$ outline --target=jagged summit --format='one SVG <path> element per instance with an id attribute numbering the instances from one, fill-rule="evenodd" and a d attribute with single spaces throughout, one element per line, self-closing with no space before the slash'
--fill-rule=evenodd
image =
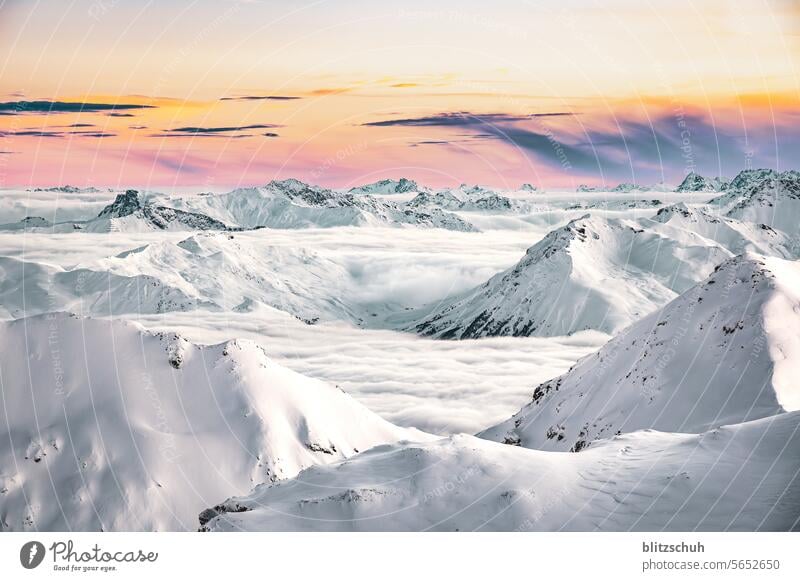
<path id="1" fill-rule="evenodd" d="M 717 177 L 715 178 L 707 178 L 695 172 L 690 172 L 676 189 L 675 191 L 683 193 L 688 192 L 718 192 L 726 190 L 729 186 L 729 182 L 724 178 Z"/>
<path id="2" fill-rule="evenodd" d="M 730 190 L 741 193 L 748 189 L 754 185 L 763 181 L 769 178 L 778 178 L 781 174 L 774 169 L 760 168 L 758 169 L 749 169 L 741 171 L 730 183 Z"/>
<path id="3" fill-rule="evenodd" d="M 228 230 L 227 225 L 204 214 L 185 211 L 166 206 L 149 203 L 141 203 L 139 191 L 131 189 L 117 195 L 113 202 L 101 210 L 97 217 L 83 225 L 83 229 L 90 232 L 123 231 L 168 230 Z"/>
<path id="4" fill-rule="evenodd" d="M 119 218 L 128 216 L 139 210 L 142 206 L 139 199 L 139 191 L 130 189 L 122 193 L 118 194 L 113 202 L 102 209 L 96 218 Z"/>
<path id="5" fill-rule="evenodd" d="M 797 241 L 798 224 L 800 220 L 800 173 L 796 171 L 789 171 L 778 173 L 771 170 L 753 170 L 744 175 L 737 176 L 737 181 L 741 186 L 711 201 L 725 212 L 725 216 L 744 222 L 759 224 L 778 231 L 795 240 L 795 246 L 800 247 Z"/>
<path id="6" fill-rule="evenodd" d="M 795 262 L 745 253 L 723 262 L 709 277 L 662 308 L 628 327 L 598 352 L 579 361 L 570 371 L 535 388 L 531 402 L 508 420 L 481 433 L 482 438 L 538 449 L 579 451 L 596 440 L 640 429 L 698 433 L 721 425 L 757 419 L 800 408 L 800 393 L 794 380 L 794 371 L 800 360 L 800 345 L 795 330 L 800 327 L 800 268 Z"/>

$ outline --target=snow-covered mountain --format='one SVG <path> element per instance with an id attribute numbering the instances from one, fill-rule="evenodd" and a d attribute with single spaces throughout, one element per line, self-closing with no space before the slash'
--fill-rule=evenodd
<path id="1" fill-rule="evenodd" d="M 510 419 L 479 434 L 491 440 L 543 450 L 579 451 L 596 440 L 642 429 L 697 433 L 725 424 L 737 423 L 800 409 L 800 390 L 795 379 L 800 358 L 800 263 L 750 254 L 734 257 L 720 265 L 706 280 L 687 291 L 660 310 L 645 317 L 615 337 L 598 352 L 581 360 L 568 373 L 541 384 L 534 390 L 532 400 Z"/>
<path id="2" fill-rule="evenodd" d="M 309 324 L 321 321 L 347 321 L 360 325 L 367 315 L 352 299 L 352 290 L 357 283 L 346 266 L 308 249 L 277 246 L 233 232 L 198 232 L 182 240 L 159 240 L 107 257 L 95 259 L 69 268 L 0 256 L 0 315 L 16 318 L 58 310 L 101 316 L 133 314 L 151 314 L 195 310 L 247 312 L 261 304 L 283 311 Z"/>
<path id="3" fill-rule="evenodd" d="M 9 223 L 0 225 L 0 231 L 34 231 L 38 229 L 43 229 L 52 227 L 53 225 L 50 221 L 42 217 L 36 216 L 28 216 L 16 222 Z"/>
<path id="4" fill-rule="evenodd" d="M 38 192 L 42 192 L 65 193 L 69 194 L 84 193 L 98 193 L 102 191 L 94 187 L 88 187 L 84 188 L 68 185 L 60 186 L 44 188 L 35 188 L 31 191 Z"/>
<path id="5" fill-rule="evenodd" d="M 725 191 L 730 185 L 728 180 L 720 177 L 708 178 L 694 172 L 690 172 L 679 186 L 674 190 L 679 193 L 692 192 L 718 192 Z"/>
<path id="6" fill-rule="evenodd" d="M 167 199 L 164 203 L 176 208 L 207 215 L 223 222 L 247 229 L 262 227 L 277 228 L 303 228 L 314 227 L 403 225 L 432 228 L 440 228 L 467 232 L 476 230 L 473 226 L 454 214 L 437 209 L 422 209 L 407 207 L 386 199 L 360 194 L 337 192 L 291 179 L 271 182 L 263 188 L 241 188 L 225 194 L 205 194 L 197 196 Z"/>
<path id="7" fill-rule="evenodd" d="M 195 234 L 179 242 L 159 241 L 87 264 L 86 268 L 123 277 L 147 276 L 159 281 L 166 287 L 177 289 L 201 306 L 210 305 L 222 310 L 242 310 L 256 302 L 284 311 L 308 323 L 324 320 L 346 320 L 358 323 L 360 319 L 357 309 L 347 302 L 351 275 L 345 267 L 310 250 L 269 245 L 231 233 L 203 233 Z"/>
<path id="8" fill-rule="evenodd" d="M 712 213 L 707 206 L 688 205 L 682 202 L 659 209 L 652 219 L 640 220 L 644 228 L 657 228 L 653 221 L 666 226 L 657 230 L 666 236 L 678 240 L 682 239 L 680 234 L 672 228 L 697 234 L 717 243 L 734 254 L 738 254 L 749 251 L 771 256 L 790 258 L 796 257 L 800 252 L 800 241 L 770 227 L 765 224 L 755 224 Z"/>
<path id="9" fill-rule="evenodd" d="M 790 530 L 798 527 L 800 486 L 796 478 L 800 465 L 800 413 L 791 413 L 692 435 L 646 431 L 623 435 L 597 444 L 579 454 L 545 452 L 498 444 L 463 435 L 419 445 L 405 444 L 377 447 L 342 463 L 310 468 L 290 481 L 260 486 L 247 496 L 232 498 L 199 515 L 204 530 L 219 531 L 612 531 L 731 531 Z"/>
<path id="10" fill-rule="evenodd" d="M 742 170 L 730 183 L 728 189 L 735 193 L 743 193 L 755 185 L 762 182 L 767 179 L 777 179 L 781 175 L 777 170 L 762 168 L 757 169 L 752 169 Z"/>
<path id="11" fill-rule="evenodd" d="M 197 513 L 234 490 L 245 493 L 258 483 L 290 477 L 305 467 L 339 460 L 379 444 L 428 437 L 417 431 L 399 428 L 383 420 L 336 387 L 300 375 L 272 362 L 261 347 L 251 342 L 236 340 L 212 346 L 197 346 L 173 334 L 149 334 L 133 324 L 82 318 L 56 313 L 0 324 L 0 365 L 3 389 L 0 450 L 0 530 L 195 530 Z"/>
<path id="12" fill-rule="evenodd" d="M 9 257 L 0 257 L 0 315 L 4 318 L 17 318 L 59 310 L 102 316 L 142 313 L 161 313 L 173 311 L 187 311 L 199 308 L 218 309 L 217 305 L 198 296 L 190 296 L 181 289 L 166 283 L 158 277 L 132 272 L 127 276 L 97 269 L 85 268 L 65 269 L 61 267 Z"/>
<path id="13" fill-rule="evenodd" d="M 581 184 L 576 188 L 576 192 L 583 193 L 608 192 L 613 193 L 655 192 L 669 192 L 673 191 L 673 187 L 662 182 L 651 185 L 644 185 L 624 182 L 612 187 L 604 186 L 590 186 L 585 184 Z"/>
<path id="14" fill-rule="evenodd" d="M 763 224 L 773 229 L 781 231 L 797 241 L 800 230 L 800 172 L 794 171 L 786 171 L 777 176 L 770 175 L 739 191 L 741 195 L 727 211 L 726 216 L 754 224 Z"/>
<path id="15" fill-rule="evenodd" d="M 415 181 L 404 178 L 400 178 L 399 180 L 385 179 L 372 183 L 351 188 L 349 192 L 353 194 L 380 195 L 401 194 L 413 192 L 427 191 L 427 188 L 421 188 Z"/>
<path id="16" fill-rule="evenodd" d="M 424 191 L 408 202 L 406 206 L 412 208 L 423 209 L 439 208 L 451 211 L 478 212 L 487 212 L 500 213 L 515 210 L 519 204 L 493 190 L 479 186 L 470 186 L 466 184 L 462 184 L 457 188 L 441 190 L 434 193 Z"/>
<path id="17" fill-rule="evenodd" d="M 117 195 L 116 199 L 102 210 L 95 219 L 82 224 L 82 228 L 88 232 L 140 232 L 154 230 L 176 230 L 180 231 L 201 230 L 228 230 L 227 224 L 201 213 L 186 211 L 152 203 L 142 203 L 137 190 L 129 190 Z"/>
<path id="18" fill-rule="evenodd" d="M 664 304 L 705 276 L 731 253 L 700 237 L 679 243 L 655 232 L 638 227 L 636 222 L 585 215 L 547 234 L 540 242 L 529 248 L 525 256 L 513 267 L 496 275 L 484 284 L 433 306 L 408 328 L 418 333 L 445 339 L 462 339 L 501 335 L 518 336 L 557 336 L 591 328 L 612 334 Z"/>

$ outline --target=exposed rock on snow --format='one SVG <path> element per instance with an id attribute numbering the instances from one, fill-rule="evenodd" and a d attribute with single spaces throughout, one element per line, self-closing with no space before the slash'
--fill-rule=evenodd
<path id="1" fill-rule="evenodd" d="M 228 230 L 226 224 L 201 213 L 185 211 L 150 203 L 142 204 L 137 190 L 128 190 L 117 195 L 116 199 L 99 213 L 97 218 L 86 223 L 82 228 L 89 232 L 99 232 L 114 231 L 137 232 L 151 230 Z"/>
<path id="2" fill-rule="evenodd" d="M 683 181 L 674 191 L 682 193 L 685 192 L 718 192 L 726 190 L 729 186 L 729 181 L 724 178 L 719 177 L 713 178 L 708 178 L 700 175 L 694 172 L 690 172 Z"/>
<path id="3" fill-rule="evenodd" d="M 541 384 L 534 390 L 532 400 L 510 419 L 479 434 L 483 438 L 543 450 L 580 451 L 595 440 L 641 429 L 697 433 L 725 424 L 737 423 L 800 409 L 800 391 L 794 378 L 800 359 L 800 266 L 795 262 L 744 254 L 724 262 L 711 276 L 664 307 L 626 329 L 596 353 L 581 360 L 566 374 Z"/>
<path id="4" fill-rule="evenodd" d="M 783 232 L 797 241 L 800 230 L 800 172 L 788 171 L 776 176 L 770 175 L 756 182 L 754 177 L 751 185 L 739 191 L 741 195 L 727 212 L 725 216 L 754 224 L 761 224 Z"/>
<path id="5" fill-rule="evenodd" d="M 46 228 L 52 227 L 52 223 L 43 217 L 34 216 L 30 216 L 24 218 L 17 222 L 0 225 L 0 231 L 25 231 Z"/>
<path id="6" fill-rule="evenodd" d="M 580 454 L 551 453 L 497 444 L 462 435 L 419 445 L 380 446 L 342 463 L 310 468 L 288 482 L 260 486 L 247 496 L 232 498 L 201 518 L 205 530 L 218 531 L 560 531 L 658 531 L 789 530 L 798 526 L 800 486 L 795 477 L 800 466 L 800 456 L 795 452 L 800 444 L 800 414 L 792 413 L 693 435 L 668 434 L 651 431 L 628 434 L 599 443 Z"/>
<path id="7" fill-rule="evenodd" d="M 404 178 L 398 180 L 384 179 L 370 184 L 354 187 L 349 190 L 350 193 L 355 194 L 380 195 L 399 194 L 413 192 L 425 191 L 427 188 L 421 188 L 415 181 Z"/>
<path id="8" fill-rule="evenodd" d="M 496 275 L 479 287 L 435 305 L 408 329 L 421 334 L 446 339 L 462 339 L 501 335 L 518 336 L 557 336 L 591 328 L 612 334 L 664 304 L 702 278 L 730 254 L 711 242 L 700 238 L 679 244 L 659 234 L 636 227 L 636 223 L 587 215 L 551 232 L 528 250 L 524 258 L 513 267 Z"/>
<path id="9" fill-rule="evenodd" d="M 145 333 L 134 324 L 79 318 L 61 313 L 0 323 L 0 367 L 3 371 L 3 438 L 0 442 L 0 530 L 194 530 L 199 511 L 236 490 L 243 494 L 258 483 L 290 477 L 307 466 L 339 460 L 379 444 L 428 436 L 387 423 L 336 387 L 300 375 L 272 362 L 258 344 L 236 340 L 203 348 L 175 335 Z"/>
<path id="10" fill-rule="evenodd" d="M 484 212 L 506 212 L 516 208 L 517 204 L 508 198 L 499 194 L 493 190 L 477 186 L 470 186 L 463 184 L 457 188 L 444 190 L 435 193 L 425 192 L 421 193 L 408 202 L 407 206 L 414 208 L 425 208 L 438 207 L 449 211 Z"/>

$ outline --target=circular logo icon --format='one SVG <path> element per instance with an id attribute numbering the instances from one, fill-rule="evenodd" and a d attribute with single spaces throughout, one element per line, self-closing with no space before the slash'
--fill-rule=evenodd
<path id="1" fill-rule="evenodd" d="M 45 556 L 45 547 L 41 542 L 35 541 L 30 541 L 23 545 L 20 551 L 20 561 L 23 567 L 27 569 L 33 569 L 41 564 Z"/>

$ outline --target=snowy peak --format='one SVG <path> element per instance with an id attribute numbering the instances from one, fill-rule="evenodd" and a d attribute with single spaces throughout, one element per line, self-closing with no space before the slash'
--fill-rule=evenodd
<path id="1" fill-rule="evenodd" d="M 378 417 L 335 386 L 299 375 L 271 361 L 259 344 L 238 340 L 210 346 L 198 346 L 173 333 L 146 333 L 135 325 L 106 320 L 82 319 L 61 312 L 0 324 L 0 364 L 3 374 L 8 437 L 0 443 L 3 530 L 191 530 L 196 528 L 196 516 L 214 498 L 224 498 L 237 489 L 241 495 L 257 484 L 290 477 L 310 465 L 335 461 L 379 444 L 428 437 L 419 432 L 398 428 Z M 57 353 L 59 374 L 53 375 L 52 354 Z M 19 365 L 20 361 L 40 361 L 44 364 Z"/>
<path id="2" fill-rule="evenodd" d="M 800 394 L 790 374 L 800 362 L 800 340 L 792 330 L 800 327 L 800 268 L 796 263 L 749 254 L 726 260 L 709 277 L 657 311 L 630 326 L 593 355 L 584 358 L 564 375 L 541 384 L 533 392 L 532 400 L 512 418 L 479 434 L 487 439 L 544 450 L 580 451 L 598 440 L 641 429 L 697 433 L 725 424 L 753 420 L 800 408 Z"/>
<path id="3" fill-rule="evenodd" d="M 421 188 L 415 181 L 404 178 L 400 178 L 399 180 L 385 179 L 369 184 L 364 185 L 351 188 L 348 192 L 358 195 L 362 194 L 371 195 L 382 195 L 401 194 L 405 193 L 422 191 L 426 188 Z"/>
<path id="4" fill-rule="evenodd" d="M 142 203 L 139 196 L 139 192 L 135 190 L 128 190 L 117 195 L 114 201 L 103 209 L 96 218 L 82 225 L 81 229 L 91 232 L 135 231 L 160 230 L 228 230 L 226 224 L 207 215 L 195 212 L 191 212 L 151 203 Z"/>
<path id="5" fill-rule="evenodd" d="M 515 336 L 559 336 L 590 329 L 611 333 L 618 331 L 640 317 L 663 305 L 707 274 L 720 261 L 729 256 L 727 252 L 707 240 L 699 239 L 680 244 L 628 221 L 595 217 L 587 214 L 551 231 L 540 241 L 528 249 L 525 256 L 513 267 L 496 275 L 479 287 L 444 301 L 422 315 L 409 329 L 421 334 L 446 339 L 463 339 L 502 335 Z"/>
<path id="6" fill-rule="evenodd" d="M 477 185 L 471 186 L 462 183 L 458 188 L 441 190 L 435 193 L 423 192 L 408 202 L 407 206 L 417 208 L 423 208 L 438 207 L 449 211 L 482 212 L 506 212 L 514 208 L 513 202 L 508 197 L 503 196 L 492 190 Z"/>
<path id="7" fill-rule="evenodd" d="M 694 172 L 690 172 L 676 189 L 675 191 L 683 193 L 688 192 L 715 192 L 724 191 L 729 186 L 728 181 L 723 178 L 707 178 Z"/>
<path id="8" fill-rule="evenodd" d="M 775 179 L 779 177 L 780 173 L 775 170 L 762 168 L 760 169 L 750 169 L 741 171 L 730 183 L 729 189 L 736 192 L 743 192 L 749 189 L 753 186 L 762 182 L 767 179 L 771 178 Z"/>
<path id="9" fill-rule="evenodd" d="M 323 206 L 331 204 L 336 205 L 342 205 L 341 201 L 347 198 L 327 189 L 317 186 L 310 185 L 293 178 L 282 180 L 273 180 L 266 186 L 266 190 L 279 193 L 286 196 L 290 199 L 303 202 L 312 206 Z"/>
<path id="10" fill-rule="evenodd" d="M 716 202 L 728 207 L 727 216 L 745 222 L 765 225 L 796 239 L 800 217 L 800 173 L 791 170 L 777 175 L 769 170 L 761 170 L 756 174 L 752 174 L 742 181 L 747 184 L 744 189 L 732 191 L 733 196 L 719 198 Z"/>
<path id="11" fill-rule="evenodd" d="M 666 224 L 674 220 L 684 222 L 694 223 L 705 222 L 715 224 L 720 222 L 720 220 L 702 209 L 687 206 L 683 201 L 675 204 L 661 208 L 652 219 L 655 221 Z"/>
<path id="12" fill-rule="evenodd" d="M 285 229 L 296 228 L 356 226 L 412 226 L 426 228 L 440 228 L 459 231 L 476 231 L 474 227 L 458 216 L 435 209 L 410 207 L 372 195 L 337 192 L 305 183 L 295 179 L 270 182 L 265 188 L 241 188 L 225 194 L 210 194 L 193 198 L 172 199 L 169 203 L 174 207 L 205 214 L 223 222 L 236 225 L 244 230 L 264 227 Z"/>
<path id="13" fill-rule="evenodd" d="M 107 206 L 98 214 L 97 218 L 105 219 L 118 218 L 129 216 L 142 208 L 137 190 L 127 190 L 123 193 L 118 194 L 113 202 Z"/>

